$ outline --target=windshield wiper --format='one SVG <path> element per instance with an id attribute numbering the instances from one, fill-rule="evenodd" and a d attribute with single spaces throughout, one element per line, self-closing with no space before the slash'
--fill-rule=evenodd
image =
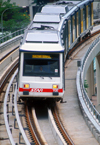
<path id="1" fill-rule="evenodd" d="M 42 25 L 39 27 L 33 27 L 29 30 L 37 29 L 35 30 L 44 30 L 49 29 L 54 30 L 54 27 L 50 26 Z"/>
<path id="2" fill-rule="evenodd" d="M 48 77 L 51 79 L 52 79 L 52 77 Z"/>
<path id="3" fill-rule="evenodd" d="M 45 78 L 41 76 L 40 76 L 43 80 Z"/>

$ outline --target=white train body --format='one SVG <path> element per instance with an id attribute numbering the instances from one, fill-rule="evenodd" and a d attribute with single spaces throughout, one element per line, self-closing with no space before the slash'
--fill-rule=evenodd
<path id="1" fill-rule="evenodd" d="M 38 98 L 42 99 L 47 98 L 53 98 L 58 100 L 62 98 L 63 98 L 64 92 L 64 58 L 63 60 L 64 49 L 59 43 L 57 35 L 57 32 L 48 33 L 50 34 L 39 32 L 38 34 L 36 30 L 36 32 L 28 34 L 26 38 L 26 43 L 20 47 L 20 62 L 19 85 L 19 96 L 24 99 L 27 98 L 31 97 L 36 99 Z M 30 43 L 34 40 L 35 41 L 37 41 L 37 43 Z M 50 36 L 52 33 L 52 37 L 50 40 Z M 43 43 L 39 42 L 42 41 Z M 48 43 L 45 42 L 47 41 Z"/>

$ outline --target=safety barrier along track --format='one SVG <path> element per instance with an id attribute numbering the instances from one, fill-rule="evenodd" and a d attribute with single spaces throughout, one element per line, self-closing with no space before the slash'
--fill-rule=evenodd
<path id="1" fill-rule="evenodd" d="M 14 32 L 5 36 L 1 38 L 0 39 L 0 44 L 1 44 L 7 41 L 11 39 L 13 40 L 13 38 L 16 39 L 14 37 L 18 36 L 18 37 L 22 34 L 24 33 L 25 28 L 23 29 L 21 29 Z M 4 45 L 5 44 L 3 44 L 3 45 Z"/>
<path id="2" fill-rule="evenodd" d="M 15 72 L 15 75 L 13 75 L 12 79 L 11 79 L 6 92 L 4 102 L 4 119 L 7 131 L 11 144 L 13 144 L 14 145 L 15 143 L 10 130 L 8 121 L 7 116 L 7 107 L 6 107 L 8 95 L 11 85 L 16 74 Z"/>
<path id="3" fill-rule="evenodd" d="M 14 74 L 11 78 L 11 79 L 7 88 L 4 101 L 4 111 L 3 109 L 4 115 L 4 119 L 6 127 L 7 133 L 9 137 L 10 143 L 13 145 L 17 143 L 21 144 L 22 143 L 23 143 L 21 138 L 23 138 L 24 142 L 28 145 L 30 145 L 30 144 L 29 140 L 28 140 L 24 130 L 22 126 L 21 121 L 19 115 L 19 111 L 17 107 L 17 98 L 18 100 L 17 95 L 17 81 L 15 86 L 14 89 L 15 87 L 14 94 L 14 106 L 12 106 L 12 113 L 12 117 L 11 116 L 11 113 L 8 119 L 8 115 L 9 111 L 8 107 L 8 103 L 9 97 L 8 98 L 11 89 L 12 83 L 13 85 L 14 79 L 15 79 L 17 74 L 18 74 L 18 69 L 17 69 Z M 19 128 L 19 138 L 17 138 L 17 142 L 14 136 L 14 131 L 16 134 L 17 137 L 18 130 Z M 13 122 L 13 121 L 13 120 L 9 120 L 14 116 L 17 116 L 15 117 L 17 118 L 13 117 L 15 118 L 14 121 L 14 129 L 13 128 L 13 123 L 10 125 L 10 122 Z M 15 125 L 16 127 L 15 123 L 16 125 L 16 120 L 17 120 L 18 127 L 16 129 Z M 12 102 L 11 104 L 10 102 L 9 106 L 11 107 Z M 15 109 L 15 114 L 14 112 Z M 12 126 L 12 130 L 11 127 L 11 126 Z M 14 130 L 15 129 L 15 131 Z"/>
<path id="4" fill-rule="evenodd" d="M 93 56 L 93 54 L 97 55 L 100 51 L 100 35 L 92 44 L 87 51 L 83 59 L 82 61 L 81 59 L 81 65 L 78 70 L 77 73 L 77 78 L 76 82 L 78 95 L 81 109 L 83 113 L 84 119 L 85 119 L 87 124 L 94 136 L 100 144 L 100 136 L 99 138 L 100 134 L 100 115 L 99 113 L 93 105 L 88 96 L 87 95 L 87 94 L 84 87 L 84 78 L 86 71 L 88 68 L 89 64 L 93 59 L 96 56 Z M 97 51 L 94 50 L 97 49 Z"/>
<path id="5" fill-rule="evenodd" d="M 18 67 L 19 55 L 18 57 L 19 52 L 18 49 L 22 35 L 18 36 L 13 38 L 14 39 L 8 40 L 8 41 L 1 44 L 0 45 L 0 75 L 1 73 L 0 80 L 0 93 L 1 93 L 4 86 L 8 78 L 10 77 L 11 73 L 13 73 L 14 69 L 16 69 Z"/>
<path id="6" fill-rule="evenodd" d="M 8 79 L 14 71 L 18 66 L 18 59 L 20 58 L 16 58 L 13 62 L 12 64 L 11 62 L 11 64 L 2 75 L 0 81 L 0 93 L 2 93 L 2 91 Z"/>
<path id="7" fill-rule="evenodd" d="M 22 125 L 20 119 L 17 107 L 17 102 L 16 104 L 17 100 L 17 87 L 16 85 L 15 94 L 14 100 L 15 108 L 15 112 L 18 125 L 22 136 L 24 140 L 27 145 L 30 145 L 30 142 L 29 142 L 24 130 Z M 18 68 L 16 72 L 18 73 Z"/>
<path id="8" fill-rule="evenodd" d="M 4 107 L 3 111 L 4 113 L 4 119 L 5 123 L 8 136 L 11 144 L 13 145 L 18 143 L 20 144 L 24 144 L 24 142 L 28 145 L 32 144 L 34 143 L 30 142 L 27 136 L 25 131 L 26 129 L 22 126 L 22 122 L 20 116 L 20 114 L 22 118 L 23 115 L 21 115 L 19 110 L 18 107 L 17 103 L 18 103 L 20 107 L 21 104 L 24 104 L 17 101 L 18 100 L 17 91 L 17 82 L 16 83 L 14 89 L 14 106 L 12 106 L 12 116 L 16 116 L 13 118 L 15 118 L 14 120 L 14 126 L 16 134 L 17 137 L 17 133 L 19 129 L 19 138 L 17 138 L 17 142 L 14 136 L 14 133 L 11 133 L 15 131 L 11 129 L 11 127 L 12 126 L 13 128 L 13 124 L 11 125 L 10 124 L 10 122 L 13 122 L 13 120 L 8 119 L 11 118 L 12 118 L 10 114 L 10 116 L 8 115 L 9 111 L 7 110 L 9 110 L 8 106 L 9 106 L 10 108 L 12 103 L 8 105 L 8 101 L 8 100 L 12 100 L 8 97 L 10 96 L 9 94 L 13 84 L 14 82 L 15 84 L 14 80 L 16 77 L 16 81 L 17 81 L 17 77 L 16 76 L 18 73 L 18 69 L 17 69 L 14 74 L 11 78 L 11 79 L 7 88 L 4 101 Z M 15 125 L 17 120 L 18 127 L 16 129 Z M 25 116 L 29 116 L 29 114 L 27 114 L 27 110 L 26 113 L 27 115 Z M 29 122 L 29 120 L 31 119 L 27 118 L 28 122 Z M 30 126 L 27 127 L 31 128 Z M 15 114 L 14 112 L 15 109 Z M 37 142 L 36 143 L 37 145 Z"/>

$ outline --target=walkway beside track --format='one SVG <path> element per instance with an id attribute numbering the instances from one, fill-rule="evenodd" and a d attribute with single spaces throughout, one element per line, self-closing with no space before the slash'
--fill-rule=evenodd
<path id="1" fill-rule="evenodd" d="M 65 103 L 57 103 L 58 108 L 61 119 L 63 121 L 64 125 L 64 126 L 68 132 L 70 136 L 75 144 L 76 145 L 99 145 L 99 144 L 94 137 L 86 124 L 81 112 L 79 105 L 76 86 L 76 81 L 77 69 L 78 69 L 77 65 L 77 61 L 81 59 L 83 59 L 82 58 L 91 44 L 91 40 L 89 43 L 87 42 L 84 48 L 83 50 L 83 48 L 84 44 L 79 47 L 78 50 L 77 49 L 66 63 L 65 66 L 66 67 L 65 72 L 65 88 L 64 101 L 68 101 Z M 89 39 L 92 40 L 93 40 L 93 38 Z"/>

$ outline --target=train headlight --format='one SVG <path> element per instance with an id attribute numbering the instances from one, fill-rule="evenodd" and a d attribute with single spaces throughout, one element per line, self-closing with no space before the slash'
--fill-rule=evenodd
<path id="1" fill-rule="evenodd" d="M 29 87 L 30 89 L 30 85 L 28 84 L 24 84 L 24 88 L 28 89 Z"/>
<path id="2" fill-rule="evenodd" d="M 53 89 L 58 89 L 58 85 L 53 85 Z"/>

